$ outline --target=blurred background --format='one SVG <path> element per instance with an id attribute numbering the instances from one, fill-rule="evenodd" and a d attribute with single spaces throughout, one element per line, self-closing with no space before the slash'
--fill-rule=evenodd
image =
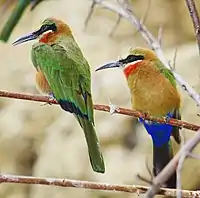
<path id="1" fill-rule="evenodd" d="M 86 145 L 83 132 L 73 116 L 63 111 L 56 105 L 44 105 L 40 103 L 27 101 L 6 99 L 1 98 L 0 103 L 0 172 L 12 174 L 85 180 L 119 184 L 136 184 L 149 185 L 139 179 L 136 175 L 139 174 L 150 179 L 145 162 L 152 170 L 152 147 L 150 138 L 136 119 L 126 116 L 95 111 L 96 130 L 99 136 L 106 165 L 106 173 L 102 175 L 93 172 L 89 162 Z M 91 4 L 90 0 L 44 0 L 30 12 L 30 5 L 24 13 L 7 42 L 0 41 L 0 65 L 1 69 L 0 76 L 0 89 L 15 92 L 38 94 L 35 85 L 35 71 L 30 59 L 31 42 L 15 47 L 10 44 L 17 38 L 38 28 L 43 20 L 48 17 L 54 17 L 65 21 L 72 29 L 74 35 L 91 67 L 93 100 L 95 104 L 108 104 L 108 98 L 119 107 L 131 108 L 130 97 L 126 82 L 121 70 L 112 70 L 97 73 L 93 72 L 99 65 L 122 56 L 132 47 L 140 46 L 148 47 L 145 41 L 133 26 L 123 19 L 112 36 L 109 36 L 118 18 L 116 14 L 97 6 L 93 15 L 86 29 L 84 29 L 84 22 L 86 18 Z M 168 60 L 173 62 L 174 52 L 177 47 L 176 70 L 196 91 L 200 92 L 200 59 L 190 16 L 184 0 L 170 0 L 166 1 L 154 0 L 150 2 L 146 0 L 131 0 L 132 6 L 135 13 L 141 18 L 147 15 L 145 24 L 152 33 L 157 37 L 159 27 L 163 26 L 162 47 Z M 109 192 L 70 188 L 64 188 L 43 186 L 14 184 L 0 184 L 0 198 L 61 198 L 65 197 L 84 198 L 106 198 L 135 197 L 135 194 Z M 198 189 L 200 185 L 200 161 L 193 159 L 187 159 L 184 165 L 182 176 L 184 189 Z M 182 119 L 200 125 L 200 118 L 196 115 L 200 112 L 194 101 L 184 92 L 180 89 L 182 98 Z M 14 0 L 0 0 L 0 29 L 4 26 L 18 1 Z M 183 129 L 182 131 L 187 138 L 191 137 L 194 133 Z M 196 147 L 195 152 L 200 154 L 200 147 Z M 200 11 L 200 1 L 196 1 L 197 7 Z M 174 145 L 175 150 L 179 149 Z"/>

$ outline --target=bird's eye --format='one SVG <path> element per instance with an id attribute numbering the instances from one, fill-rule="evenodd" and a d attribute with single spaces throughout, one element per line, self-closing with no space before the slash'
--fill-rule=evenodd
<path id="1" fill-rule="evenodd" d="M 127 61 L 131 62 L 135 60 L 135 56 L 133 55 L 128 55 L 126 59 L 127 59 Z"/>
<path id="2" fill-rule="evenodd" d="M 126 59 L 126 61 L 130 63 L 131 62 L 133 62 L 139 60 L 144 60 L 144 56 L 142 55 L 128 55 Z"/>
<path id="3" fill-rule="evenodd" d="M 49 31 L 53 31 L 54 33 L 57 29 L 57 28 L 55 24 L 48 25 L 44 24 L 46 25 L 43 25 L 40 29 L 42 33 Z"/>
<path id="4" fill-rule="evenodd" d="M 54 33 L 57 29 L 57 28 L 55 24 L 51 24 L 50 26 L 49 24 L 49 29 L 53 31 Z"/>

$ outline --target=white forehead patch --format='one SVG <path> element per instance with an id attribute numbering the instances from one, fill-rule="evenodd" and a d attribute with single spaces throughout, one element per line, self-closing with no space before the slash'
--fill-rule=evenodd
<path id="1" fill-rule="evenodd" d="M 126 69 L 127 68 L 131 65 L 134 65 L 144 60 L 138 60 L 136 61 L 131 62 L 127 64 L 126 64 L 124 68 Z"/>

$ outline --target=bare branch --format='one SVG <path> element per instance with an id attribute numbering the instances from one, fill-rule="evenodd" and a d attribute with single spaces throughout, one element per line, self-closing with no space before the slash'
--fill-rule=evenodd
<path id="1" fill-rule="evenodd" d="M 195 1 L 193 0 L 186 0 L 186 2 L 190 15 L 192 20 L 195 33 L 197 42 L 198 43 L 199 53 L 200 55 L 200 20 L 197 9 L 195 5 Z"/>
<path id="2" fill-rule="evenodd" d="M 158 42 L 161 47 L 162 44 L 162 40 L 163 30 L 163 26 L 161 25 L 158 31 Z"/>
<path id="3" fill-rule="evenodd" d="M 112 37 L 118 26 L 121 20 L 122 16 L 120 15 L 118 15 L 118 18 L 116 23 L 112 29 L 109 35 L 111 37 Z"/>
<path id="4" fill-rule="evenodd" d="M 173 60 L 172 69 L 175 70 L 176 63 L 177 53 L 177 46 L 175 49 L 174 56 Z"/>
<path id="5" fill-rule="evenodd" d="M 163 124 L 168 124 L 174 126 L 176 126 L 192 130 L 192 131 L 196 131 L 200 129 L 200 126 L 182 121 L 181 120 L 164 118 L 159 118 L 153 117 L 145 113 L 139 112 L 139 111 L 122 108 L 117 108 L 114 112 L 120 114 L 145 119 L 143 120 L 147 120 Z M 56 100 L 49 99 L 49 97 L 47 97 L 36 95 L 26 94 L 3 91 L 0 91 L 0 97 L 9 98 L 26 100 L 33 101 L 42 102 L 50 104 L 58 104 Z M 110 112 L 110 108 L 109 105 L 105 105 L 95 104 L 94 107 L 95 110 Z"/>
<path id="6" fill-rule="evenodd" d="M 66 187 L 79 188 L 87 189 L 100 190 L 104 190 L 116 192 L 139 193 L 144 193 L 150 188 L 148 187 L 137 185 L 122 185 L 114 184 L 102 183 L 85 181 L 75 180 L 71 180 L 64 178 L 56 179 L 58 178 L 51 178 L 31 177 L 25 176 L 13 175 L 1 174 L 0 177 L 0 183 L 7 183 L 28 184 L 36 184 L 52 186 Z M 176 195 L 176 190 L 174 189 L 161 188 L 158 194 L 168 196 L 175 197 Z M 182 193 L 183 197 L 187 198 L 200 197 L 196 190 L 195 191 L 183 190 Z"/>
<path id="7" fill-rule="evenodd" d="M 97 2 L 93 1 L 89 10 L 88 14 L 84 23 L 84 26 L 85 30 L 91 17 L 94 11 L 95 6 L 98 4 Z M 102 0 L 100 0 L 100 1 L 101 1 Z"/>
<path id="8" fill-rule="evenodd" d="M 147 183 L 148 184 L 152 185 L 152 181 L 149 179 L 148 179 L 145 177 L 139 174 L 136 174 L 136 175 L 138 178 L 139 179 L 142 181 Z"/>
<path id="9" fill-rule="evenodd" d="M 183 157 L 186 153 L 190 153 L 194 148 L 200 141 L 200 130 L 198 130 L 197 134 L 192 138 L 185 143 L 185 144 L 173 158 L 164 168 L 153 180 L 153 184 L 150 189 L 146 192 L 145 197 L 148 198 L 153 198 L 155 195 L 159 190 L 162 184 L 166 182 L 169 177 L 175 172 L 177 165 L 181 157 L 182 155 Z M 193 197 L 199 197 L 200 195 L 200 191 L 196 191 L 197 194 Z"/>
<path id="10" fill-rule="evenodd" d="M 177 194 L 177 198 L 181 198 L 182 197 L 182 193 L 181 191 L 182 187 L 182 183 L 181 178 L 183 165 L 184 161 L 187 156 L 186 152 L 185 154 L 184 152 L 182 156 L 181 156 L 179 161 L 178 164 L 176 172 L 177 177 L 176 184 Z M 183 130 L 181 134 L 180 133 L 181 137 L 181 149 L 184 146 L 185 142 L 185 134 Z"/>
<path id="11" fill-rule="evenodd" d="M 189 153 L 188 156 L 189 157 L 199 160 L 200 160 L 200 155 L 193 153 Z"/>
<path id="12" fill-rule="evenodd" d="M 138 19 L 133 12 L 129 12 L 125 9 L 122 7 L 117 6 L 109 2 L 100 0 L 92 0 L 93 4 L 94 2 L 104 8 L 121 15 L 122 16 L 126 19 L 139 30 L 144 39 L 146 40 L 153 50 L 155 50 L 156 53 L 159 58 L 168 69 L 171 69 L 169 65 L 167 60 L 165 58 L 162 49 L 161 51 L 161 47 L 158 41 L 148 30 Z M 187 91 L 190 97 L 195 101 L 196 101 L 197 105 L 200 106 L 200 95 L 196 93 L 196 91 L 191 87 L 190 87 L 188 83 L 184 81 L 184 79 L 178 74 L 174 71 L 172 71 L 178 83 L 182 88 L 183 90 Z"/>

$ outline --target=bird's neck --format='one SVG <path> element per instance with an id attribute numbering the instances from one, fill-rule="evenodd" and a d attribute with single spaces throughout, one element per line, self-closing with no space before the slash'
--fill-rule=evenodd
<path id="1" fill-rule="evenodd" d="M 39 41 L 40 42 L 51 44 L 51 43 L 55 43 L 57 39 L 59 39 L 61 37 L 67 35 L 64 33 L 59 32 L 57 33 L 53 32 L 49 32 L 43 35 L 42 36 Z"/>
<path id="2" fill-rule="evenodd" d="M 137 69 L 141 66 L 142 66 L 142 60 L 137 60 L 139 61 L 136 61 L 132 63 L 127 64 L 124 69 L 124 73 L 127 79 L 128 79 L 129 76 L 135 72 L 136 72 Z"/>

